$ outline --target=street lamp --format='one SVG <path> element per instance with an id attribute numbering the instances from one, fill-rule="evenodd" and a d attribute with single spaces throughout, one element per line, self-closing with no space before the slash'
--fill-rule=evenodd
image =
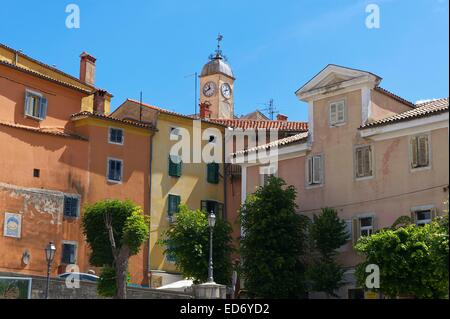
<path id="1" fill-rule="evenodd" d="M 48 299 L 49 295 L 50 275 L 51 268 L 51 264 L 54 258 L 56 250 L 56 248 L 53 242 L 51 242 L 46 246 L 45 251 L 45 255 L 47 263 L 47 283 L 46 290 L 45 299 Z"/>
<path id="2" fill-rule="evenodd" d="M 213 274 L 213 259 L 212 255 L 213 251 L 213 229 L 215 225 L 216 220 L 216 216 L 212 210 L 208 217 L 208 223 L 210 230 L 210 246 L 209 263 L 208 274 L 208 278 L 207 282 L 210 283 L 214 283 Z"/>

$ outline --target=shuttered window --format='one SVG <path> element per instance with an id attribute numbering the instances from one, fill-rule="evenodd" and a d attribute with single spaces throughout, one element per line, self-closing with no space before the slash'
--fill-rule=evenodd
<path id="1" fill-rule="evenodd" d="M 209 214 L 212 212 L 218 217 L 224 218 L 224 204 L 216 201 L 207 200 L 203 200 L 202 202 L 201 200 L 201 210 Z"/>
<path id="2" fill-rule="evenodd" d="M 219 183 L 219 164 L 215 163 L 211 163 L 207 164 L 207 179 L 208 183 L 217 184 Z"/>
<path id="3" fill-rule="evenodd" d="M 355 151 L 356 152 L 355 157 L 355 172 L 356 178 L 370 177 L 373 173 L 372 164 L 372 151 L 371 146 L 364 146 L 360 147 L 357 147 Z"/>
<path id="4" fill-rule="evenodd" d="M 64 196 L 64 216 L 67 217 L 74 218 L 78 217 L 79 213 L 79 200 L 77 197 L 69 196 Z"/>
<path id="5" fill-rule="evenodd" d="M 412 164 L 412 168 L 429 167 L 429 140 L 428 135 L 422 135 L 420 136 L 416 136 L 411 139 L 411 144 Z"/>
<path id="6" fill-rule="evenodd" d="M 68 243 L 63 243 L 62 250 L 62 257 L 61 262 L 64 264 L 75 264 L 76 262 L 76 256 L 77 246 L 76 244 Z"/>
<path id="7" fill-rule="evenodd" d="M 177 195 L 169 194 L 168 197 L 168 215 L 169 219 L 174 220 L 175 220 L 175 214 L 178 213 L 180 204 L 181 202 L 181 197 Z"/>
<path id="8" fill-rule="evenodd" d="M 168 158 L 169 166 L 169 176 L 176 177 L 181 177 L 182 173 L 182 161 L 180 156 L 175 156 L 177 155 L 170 156 L 169 154 L 169 160 Z"/>
<path id="9" fill-rule="evenodd" d="M 322 155 L 317 155 L 310 157 L 308 160 L 308 184 L 311 185 L 319 185 L 323 183 L 323 159 Z"/>
<path id="10" fill-rule="evenodd" d="M 331 126 L 339 124 L 342 124 L 346 122 L 346 108 L 345 101 L 337 101 L 339 102 L 334 102 L 330 104 L 329 111 L 329 121 Z"/>
<path id="11" fill-rule="evenodd" d="M 48 103 L 47 99 L 41 94 L 32 92 L 27 90 L 25 93 L 24 111 L 25 115 L 39 120 L 42 120 L 46 118 Z"/>
<path id="12" fill-rule="evenodd" d="M 423 226 L 431 223 L 433 219 L 437 217 L 437 212 L 436 208 L 430 208 L 428 209 L 417 209 L 412 211 L 411 213 L 411 217 L 414 223 L 418 226 Z"/>

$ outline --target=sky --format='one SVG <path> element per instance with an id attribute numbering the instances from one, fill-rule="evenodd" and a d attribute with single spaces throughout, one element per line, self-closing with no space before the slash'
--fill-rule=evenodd
<path id="1" fill-rule="evenodd" d="M 256 109 L 264 109 L 269 100 L 273 98 L 277 110 L 292 120 L 307 121 L 307 105 L 297 99 L 294 92 L 328 64 L 336 64 L 372 72 L 383 78 L 381 86 L 411 101 L 447 97 L 449 88 L 449 0 L 272 0 L 215 0 L 130 0 L 126 1 L 86 0 L 49 0 L 45 1 L 2 1 L 0 8 L 0 42 L 72 75 L 79 76 L 79 54 L 85 50 L 97 58 L 96 86 L 107 90 L 114 95 L 112 105 L 115 109 L 127 98 L 138 99 L 142 90 L 144 102 L 178 112 L 189 114 L 194 113 L 195 89 L 194 73 L 199 72 L 215 49 L 217 34 L 223 34 L 222 48 L 236 77 L 234 93 L 236 115 L 246 114 Z M 80 28 L 66 28 L 66 6 L 73 3 L 80 8 Z M 366 19 L 371 13 L 366 13 L 366 7 L 371 4 L 379 5 L 380 28 L 367 28 Z"/>

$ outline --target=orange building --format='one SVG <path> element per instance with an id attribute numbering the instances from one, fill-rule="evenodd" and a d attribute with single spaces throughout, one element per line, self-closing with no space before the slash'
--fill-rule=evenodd
<path id="1" fill-rule="evenodd" d="M 0 43 L 0 224 L 3 228 L 0 237 L 0 271 L 39 275 L 46 274 L 44 247 L 52 240 L 58 249 L 52 266 L 52 275 L 64 272 L 67 264 L 77 264 L 83 273 L 91 269 L 88 259 L 89 253 L 81 226 L 82 208 L 85 203 L 92 203 L 106 198 L 130 199 L 140 205 L 145 213 L 149 213 L 150 159 L 139 154 L 150 154 L 151 140 L 155 130 L 153 125 L 127 120 L 121 120 L 109 117 L 111 94 L 94 86 L 96 59 L 86 53 L 81 54 L 80 77 L 76 78 L 33 59 Z M 130 259 L 130 270 L 133 283 L 148 285 L 148 246 L 144 245 L 139 254 Z"/>

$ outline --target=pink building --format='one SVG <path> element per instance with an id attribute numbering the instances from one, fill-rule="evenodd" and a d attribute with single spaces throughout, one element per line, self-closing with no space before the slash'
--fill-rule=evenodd
<path id="1" fill-rule="evenodd" d="M 441 99 L 415 105 L 379 87 L 381 77 L 368 72 L 332 65 L 328 65 L 295 93 L 297 97 L 309 106 L 308 132 L 287 137 L 271 144 L 271 149 L 278 145 L 278 165 L 272 168 L 257 163 L 242 163 L 242 201 L 264 182 L 264 174 L 274 174 L 297 188 L 300 213 L 310 216 L 319 212 L 324 206 L 337 209 L 341 218 L 346 221 L 352 239 L 340 249 L 339 261 L 348 269 L 345 278 L 348 284 L 338 293 L 344 298 L 353 298 L 358 292 L 353 274 L 355 266 L 360 260 L 351 246 L 361 236 L 368 235 L 380 228 L 391 226 L 399 216 L 411 215 L 418 224 L 428 223 L 435 216 L 443 213 L 445 202 L 448 198 L 449 170 L 449 115 L 448 98 Z M 249 158 L 270 147 L 264 145 L 236 153 L 237 157 Z"/>

